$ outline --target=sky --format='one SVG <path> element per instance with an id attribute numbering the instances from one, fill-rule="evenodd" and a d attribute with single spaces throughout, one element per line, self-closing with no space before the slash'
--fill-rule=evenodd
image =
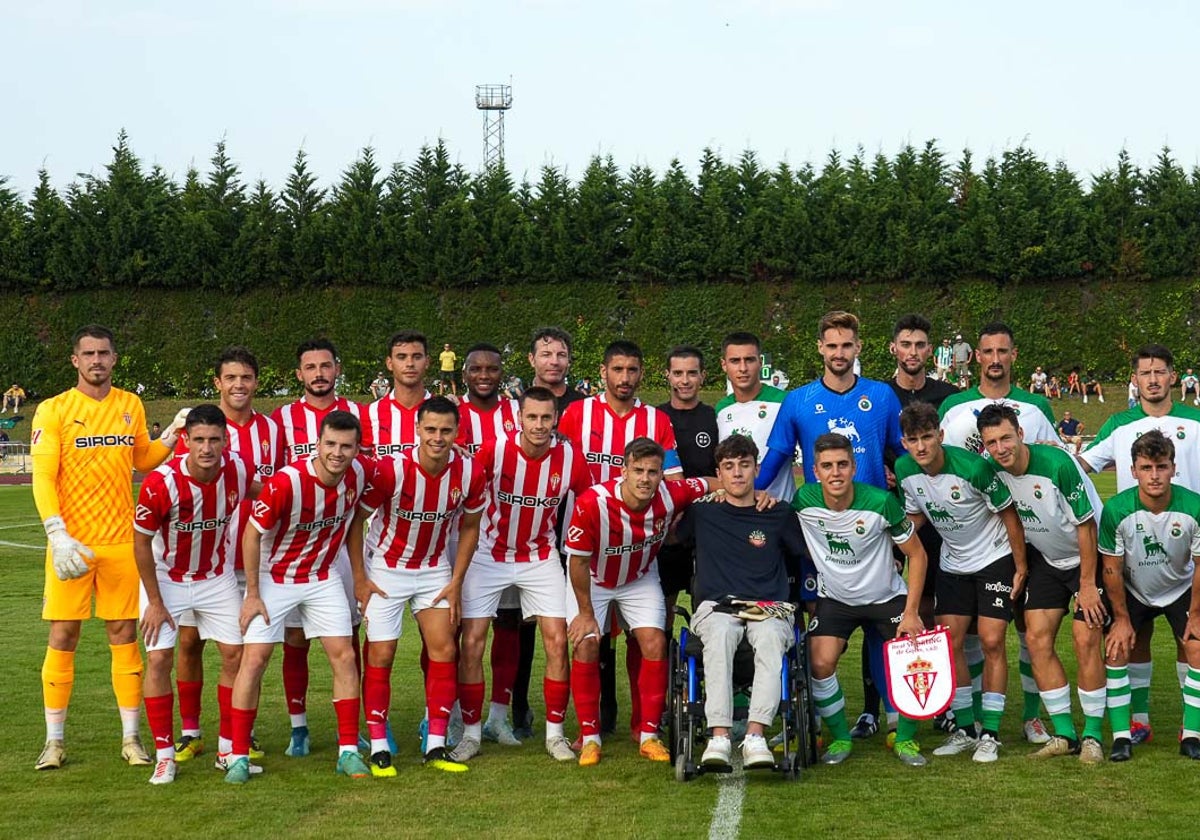
<path id="1" fill-rule="evenodd" d="M 473 172 L 483 164 L 483 120 L 473 101 L 476 84 L 512 82 L 514 106 L 506 115 L 506 162 L 516 177 L 536 181 L 542 166 L 553 163 L 577 179 L 593 155 L 611 155 L 622 170 L 639 163 L 660 172 L 676 157 L 693 173 L 705 146 L 730 159 L 752 148 L 763 165 L 821 163 L 832 149 L 893 155 L 901 146 L 934 140 L 953 162 L 969 146 L 978 164 L 1024 142 L 1047 161 L 1064 160 L 1083 180 L 1113 165 L 1123 147 L 1140 166 L 1149 166 L 1165 143 L 1186 170 L 1200 164 L 1200 114 L 1193 85 L 1200 76 L 1200 4 L 1161 0 L 1072 2 L 894 2 L 823 0 L 649 0 L 468 2 L 463 0 L 216 0 L 202 3 L 70 0 L 0 0 L 0 115 L 0 177 L 27 196 L 43 166 L 60 189 L 81 173 L 101 174 L 122 127 L 138 156 L 182 181 L 190 165 L 205 173 L 215 145 L 221 138 L 246 179 L 281 186 L 302 147 L 322 185 L 332 185 L 366 145 L 386 169 L 395 161 L 412 162 L 421 146 L 444 138 L 454 160 Z"/>

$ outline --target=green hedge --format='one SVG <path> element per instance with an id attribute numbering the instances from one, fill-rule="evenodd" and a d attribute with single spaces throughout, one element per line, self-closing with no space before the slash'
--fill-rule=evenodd
<path id="1" fill-rule="evenodd" d="M 980 325 L 996 317 L 1007 321 L 1018 335 L 1018 376 L 1024 378 L 1035 364 L 1062 371 L 1076 365 L 1123 379 L 1130 352 L 1145 341 L 1161 341 L 1177 352 L 1181 366 L 1194 365 L 1200 286 L 1197 282 L 1028 283 L 1001 285 L 988 281 L 964 280 L 946 284 L 693 283 L 668 285 L 595 283 L 494 285 L 479 289 L 417 292 L 365 287 L 322 289 L 304 293 L 261 290 L 237 296 L 184 291 L 115 291 L 10 297 L 6 305 L 6 342 L 1 377 L 48 395 L 74 383 L 68 347 L 70 334 L 83 322 L 105 323 L 118 334 L 118 383 L 129 388 L 140 381 L 154 394 L 196 395 L 210 383 L 212 358 L 228 343 L 245 343 L 259 356 L 264 387 L 274 389 L 292 381 L 295 345 L 309 336 L 327 336 L 338 345 L 352 390 L 362 390 L 381 367 L 387 337 L 398 328 L 415 328 L 428 334 L 434 350 L 447 340 L 461 353 L 473 341 L 487 340 L 505 349 L 510 369 L 527 378 L 526 350 L 531 331 L 541 324 L 559 324 L 576 336 L 575 376 L 596 375 L 605 343 L 619 335 L 639 341 L 648 356 L 651 381 L 661 384 L 662 358 L 674 343 L 693 343 L 705 351 L 715 372 L 722 335 L 737 328 L 758 332 L 776 364 L 799 383 L 818 373 L 815 326 L 822 313 L 838 307 L 857 312 L 863 324 L 864 366 L 869 375 L 886 378 L 894 367 L 887 350 L 891 325 L 900 314 L 923 312 L 934 323 L 934 341 L 960 330 L 973 342 Z"/>

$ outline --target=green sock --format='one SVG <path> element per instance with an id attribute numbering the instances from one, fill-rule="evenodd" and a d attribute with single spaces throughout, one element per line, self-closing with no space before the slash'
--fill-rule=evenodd
<path id="1" fill-rule="evenodd" d="M 836 688 L 833 694 L 824 699 L 814 696 L 817 712 L 828 729 L 831 741 L 850 740 L 850 731 L 844 708 L 844 695 L 839 685 L 835 683 Z"/>
<path id="2" fill-rule="evenodd" d="M 1129 737 L 1131 722 L 1131 712 L 1129 675 L 1126 666 L 1107 666 L 1106 671 L 1107 678 L 1106 687 L 1106 706 L 1111 728 L 1115 737 Z M 1088 724 L 1091 718 L 1085 718 L 1085 735 L 1094 735 L 1089 731 Z"/>
<path id="3" fill-rule="evenodd" d="M 1073 740 L 1077 739 L 1077 734 L 1070 711 L 1060 714 L 1051 714 L 1050 717 L 1052 727 L 1054 734 Z"/>
<path id="4" fill-rule="evenodd" d="M 1200 671 L 1189 668 L 1186 682 L 1182 691 L 1184 703 L 1183 714 L 1183 730 L 1191 732 L 1200 732 L 1200 686 Z"/>
<path id="5" fill-rule="evenodd" d="M 1093 716 L 1084 716 L 1084 726 L 1082 734 L 1083 737 L 1091 737 L 1097 740 L 1102 740 L 1103 730 L 1103 715 Z"/>
<path id="6" fill-rule="evenodd" d="M 918 730 L 918 722 L 903 715 L 898 718 L 896 734 L 896 743 L 913 740 Z"/>
<path id="7" fill-rule="evenodd" d="M 998 734 L 1005 703 L 1005 694 L 993 692 L 985 692 L 982 697 L 983 703 L 983 711 L 980 719 L 983 730 L 991 733 Z"/>

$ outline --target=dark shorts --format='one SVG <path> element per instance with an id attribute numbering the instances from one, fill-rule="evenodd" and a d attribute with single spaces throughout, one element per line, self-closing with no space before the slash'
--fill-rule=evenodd
<path id="1" fill-rule="evenodd" d="M 847 640 L 857 628 L 874 628 L 883 639 L 889 640 L 895 637 L 907 600 L 906 595 L 898 595 L 887 602 L 865 605 L 849 605 L 827 598 L 817 598 L 815 614 L 809 625 L 808 634 L 816 636 L 832 636 Z"/>
<path id="2" fill-rule="evenodd" d="M 1038 552 L 1028 552 L 1029 572 L 1023 606 L 1023 610 L 1051 609 L 1070 610 L 1071 602 L 1077 595 L 1080 581 L 1079 566 L 1065 570 L 1056 568 L 1047 563 Z M 1111 619 L 1111 609 L 1099 578 L 1100 573 L 1098 568 L 1096 581 L 1107 616 L 1106 625 Z M 1084 621 L 1085 617 L 1081 611 L 1077 609 L 1073 612 L 1074 620 Z"/>
<path id="3" fill-rule="evenodd" d="M 679 544 L 663 545 L 657 556 L 658 570 L 662 591 L 665 597 L 673 597 L 682 591 L 690 593 L 695 567 L 695 555 L 692 547 Z"/>
<path id="4" fill-rule="evenodd" d="M 996 618 L 1006 621 L 1012 621 L 1013 613 L 1011 589 L 1015 568 L 1013 556 L 1008 554 L 976 572 L 968 574 L 957 574 L 941 570 L 938 575 L 934 611 L 937 616 L 947 615 Z"/>
<path id="5" fill-rule="evenodd" d="M 1135 632 L 1140 632 L 1144 626 L 1148 624 L 1161 615 L 1165 616 L 1177 639 L 1182 639 L 1186 627 L 1191 596 L 1190 588 L 1171 604 L 1161 607 L 1156 607 L 1143 604 L 1140 600 L 1127 590 L 1126 595 L 1126 602 L 1131 624 Z"/>
<path id="6" fill-rule="evenodd" d="M 1200 387 L 1196 386 L 1184 386 L 1183 392 L 1184 396 L 1191 395 L 1195 395 L 1200 396 Z"/>
<path id="7" fill-rule="evenodd" d="M 440 371 L 440 380 L 445 383 L 452 383 L 455 378 L 455 371 Z"/>

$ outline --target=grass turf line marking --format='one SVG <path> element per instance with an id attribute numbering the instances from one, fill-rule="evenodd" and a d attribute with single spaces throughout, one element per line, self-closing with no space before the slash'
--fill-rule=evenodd
<path id="1" fill-rule="evenodd" d="M 733 772 L 727 775 L 718 776 L 719 793 L 713 809 L 713 815 L 710 823 L 709 840 L 730 840 L 739 836 L 745 790 L 745 775 L 739 750 L 733 757 Z"/>
<path id="2" fill-rule="evenodd" d="M 0 530 L 5 530 L 34 527 L 43 524 L 39 522 L 35 521 L 34 522 L 30 522 L 15 524 L 0 525 Z"/>
<path id="3" fill-rule="evenodd" d="M 44 551 L 46 547 L 45 545 L 40 546 L 36 546 L 5 541 L 0 540 L 0 546 L 26 549 L 40 551 Z"/>

